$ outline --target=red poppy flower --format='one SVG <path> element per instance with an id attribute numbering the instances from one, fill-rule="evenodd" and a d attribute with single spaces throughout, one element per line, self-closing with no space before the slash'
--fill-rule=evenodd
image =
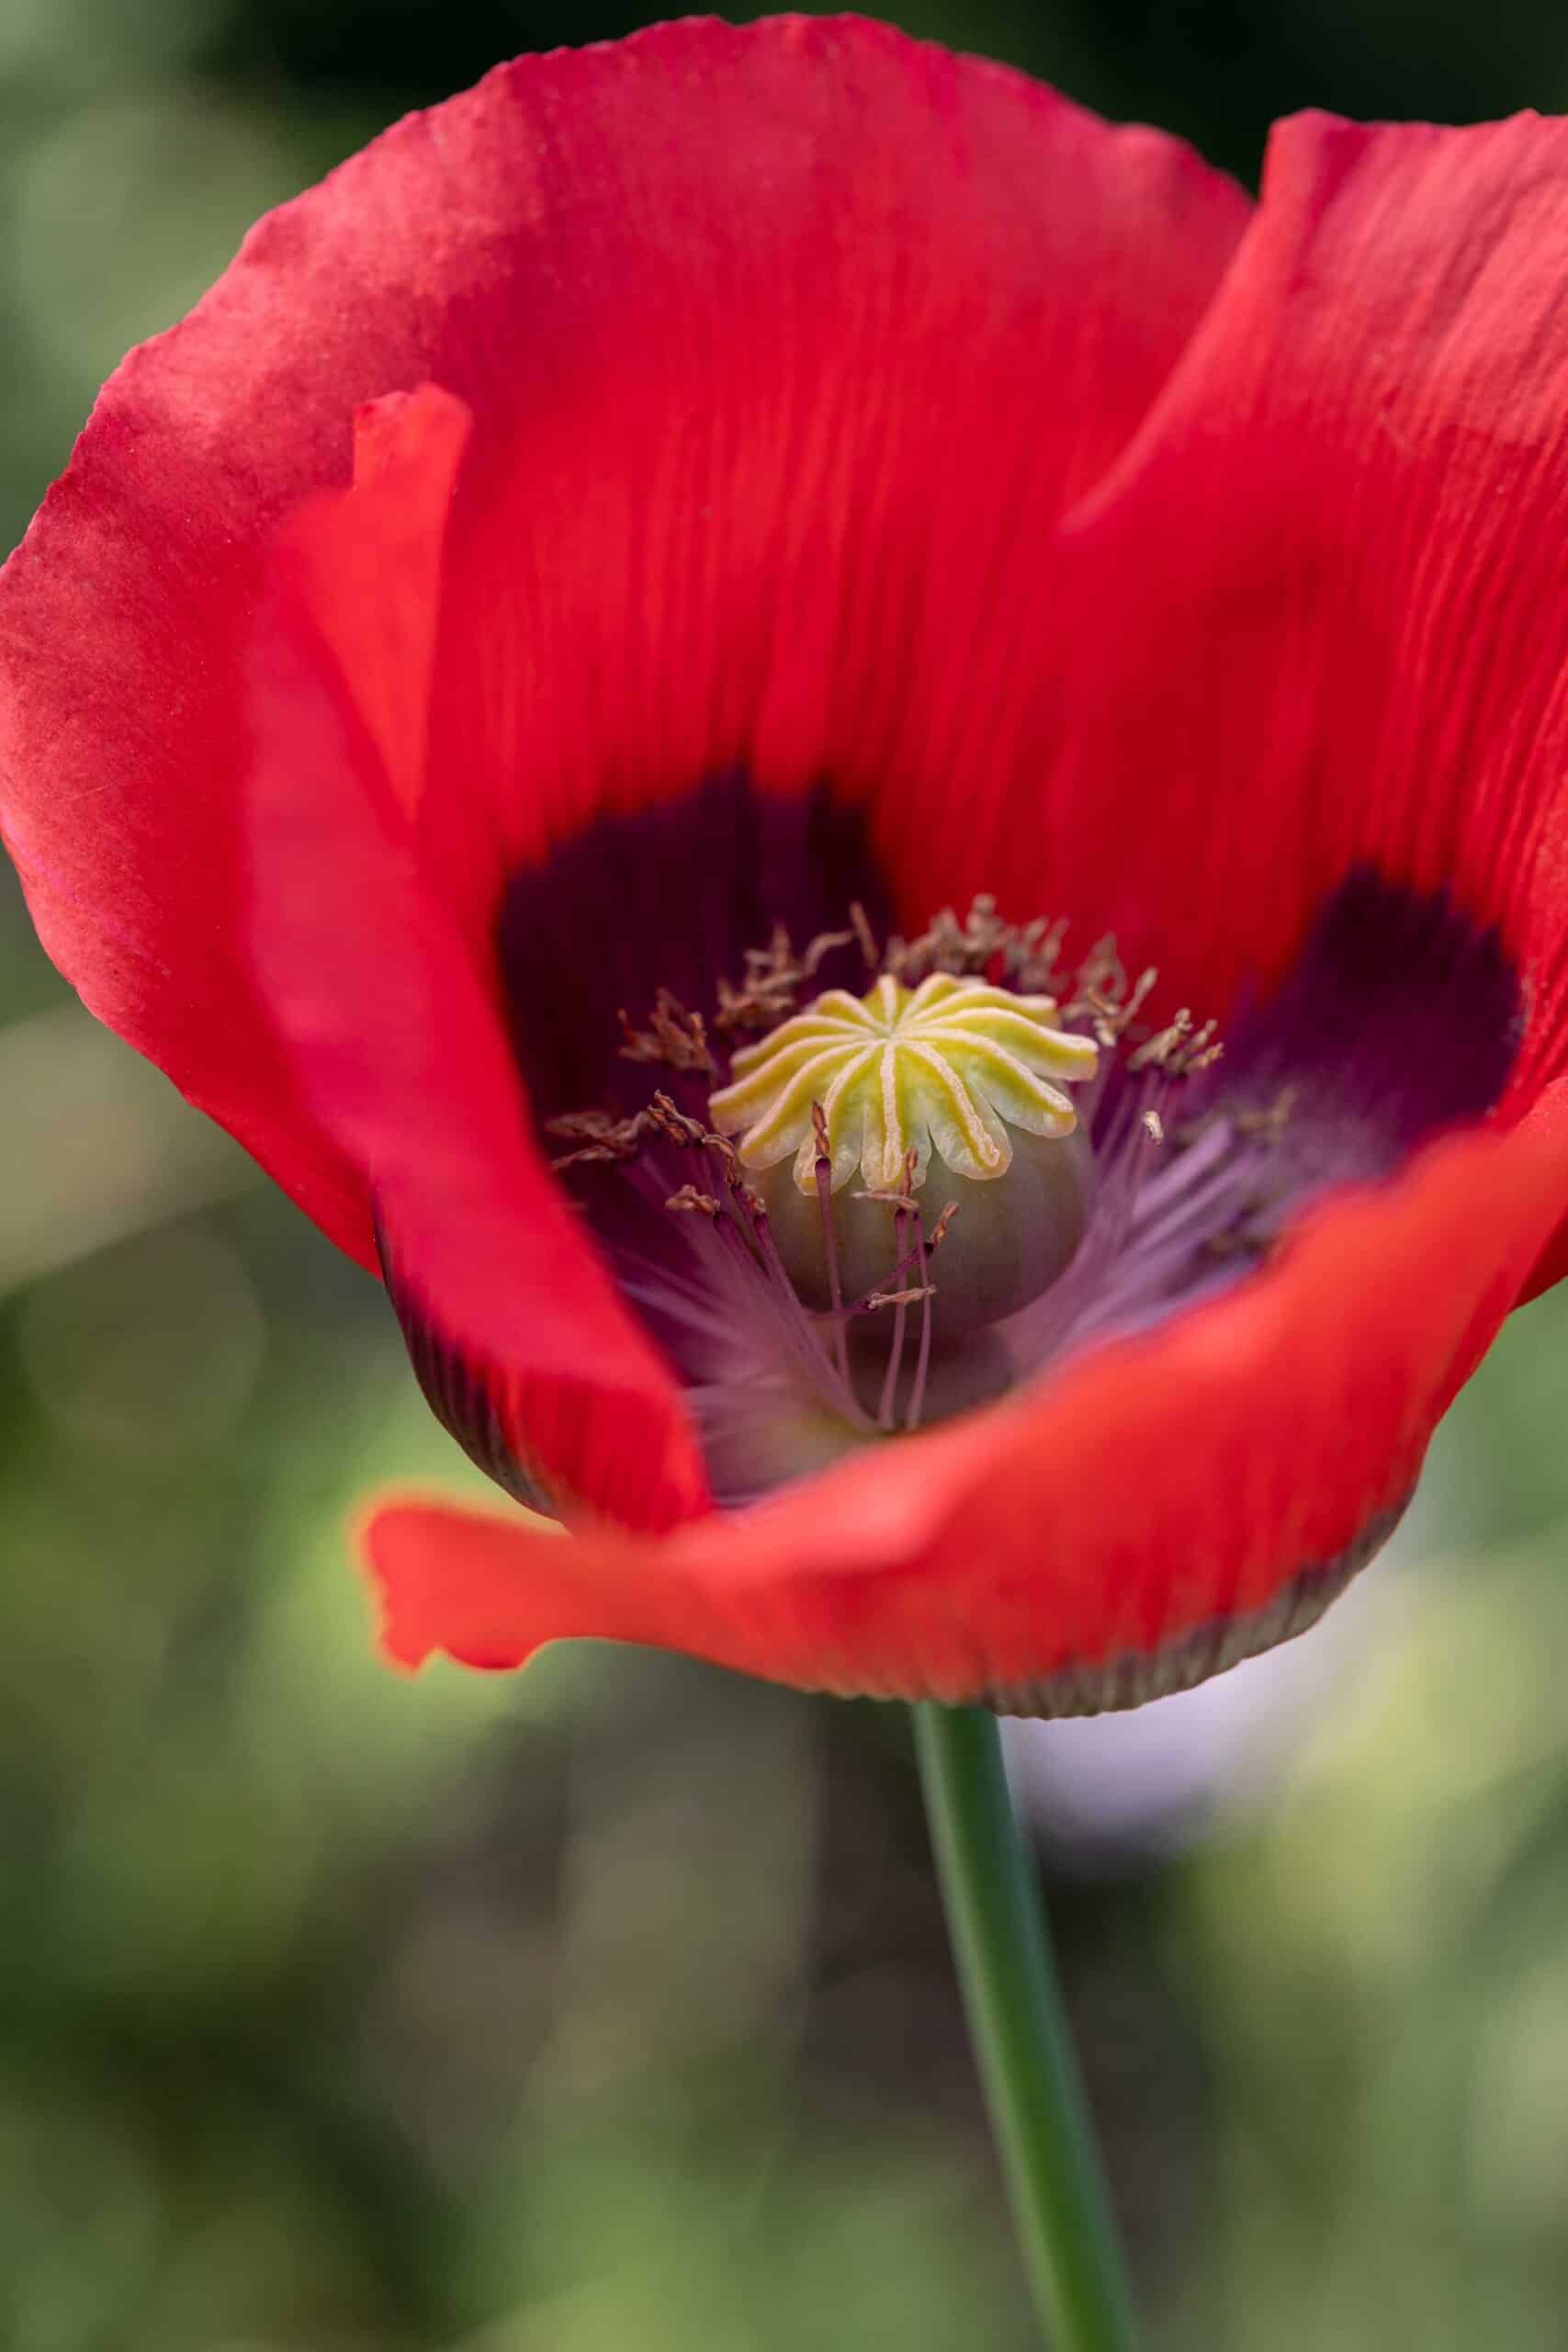
<path id="1" fill-rule="evenodd" d="M 1568 703 L 1557 614 L 1568 591 L 1568 126 L 1366 129 L 1307 116 L 1277 132 L 1260 206 L 1156 132 L 1108 127 L 1015 75 L 856 21 L 666 26 L 621 45 L 517 63 L 386 137 L 258 229 L 197 311 L 121 367 L 0 589 L 5 827 L 46 945 L 91 1005 L 235 1133 L 343 1247 L 382 1270 L 434 1408 L 505 1488 L 547 1501 L 570 1529 L 407 1501 L 368 1527 L 392 1656 L 513 1666 L 560 1634 L 660 1643 L 807 1686 L 1054 1709 L 1120 1702 L 1190 1680 L 1308 1622 L 1389 1529 L 1438 1419 L 1513 1304 L 1560 1269 L 1568 1192 Z"/>

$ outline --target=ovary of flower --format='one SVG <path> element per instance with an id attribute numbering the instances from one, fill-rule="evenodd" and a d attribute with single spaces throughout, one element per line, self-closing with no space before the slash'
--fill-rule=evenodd
<path id="1" fill-rule="evenodd" d="M 816 1191 L 818 1148 L 812 1106 L 823 1106 L 834 1192 L 858 1172 L 868 1190 L 901 1190 L 911 1150 L 917 1188 L 924 1180 L 933 1149 L 954 1173 L 979 1182 L 1004 1176 L 1014 1157 L 1009 1127 L 1043 1136 L 1066 1137 L 1077 1127 L 1075 1108 L 1062 1086 L 1090 1080 L 1099 1066 L 1095 1043 L 1059 1027 L 1057 1001 L 1048 996 L 1025 996 L 977 980 L 938 972 L 910 989 L 886 974 L 862 998 L 832 989 L 768 1037 L 735 1053 L 732 1083 L 712 1095 L 709 1114 L 717 1131 L 737 1136 L 740 1162 L 760 1170 L 795 1154 L 794 1181 L 803 1193 Z"/>

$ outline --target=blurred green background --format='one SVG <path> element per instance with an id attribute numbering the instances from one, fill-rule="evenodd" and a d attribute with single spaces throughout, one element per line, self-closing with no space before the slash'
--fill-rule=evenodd
<path id="1" fill-rule="evenodd" d="M 162 1082 L 86 1019 L 40 957 L 7 877 L 0 895 L 0 2352 L 797 2352 L 797 2347 L 1019 2348 L 1031 2341 L 954 2002 L 901 1723 L 892 1711 L 823 1706 L 634 1652 L 556 1651 L 525 1682 L 381 1669 L 341 1532 L 355 1498 L 383 1477 L 478 1488 L 417 1401 L 383 1301 Z M 1393 1554 L 1307 1644 L 1127 1723 L 1021 1734 L 1013 1751 L 1051 1874 L 1068 1985 L 1157 2352 L 1559 2349 L 1568 2339 L 1568 1308 L 1549 1300 L 1517 1321 L 1442 1432 L 1423 1497 Z M 225 262 L 248 222 L 410 105 L 441 97 L 508 51 L 626 30 L 626 10 L 442 0 L 0 0 L 0 526 L 16 537 L 122 348 L 178 315 Z M 1305 104 L 1453 119 L 1568 103 L 1568 28 L 1553 0 L 1060 0 L 1045 10 L 914 0 L 913 28 L 1017 60 L 1105 110 L 1171 125 L 1249 175 L 1269 115 Z"/>

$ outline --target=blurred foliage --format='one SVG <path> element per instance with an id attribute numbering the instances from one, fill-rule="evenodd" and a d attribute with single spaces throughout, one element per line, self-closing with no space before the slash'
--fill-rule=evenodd
<path id="1" fill-rule="evenodd" d="M 807 2345 L 1022 2347 L 1030 2339 L 956 2012 L 900 1724 L 887 1711 L 820 1706 L 664 1659 L 581 1646 L 516 1681 L 384 1672 L 343 1537 L 355 1498 L 385 1478 L 478 1489 L 418 1403 L 381 1299 L 151 1072 L 91 1024 L 41 960 L 12 889 L 0 898 L 0 1084 L 9 1143 L 0 1222 L 0 2345 L 16 2352 L 784 2352 Z M 1562 1722 L 1568 1310 L 1549 1300 L 1517 1320 L 1443 1431 L 1416 1521 L 1338 1645 L 1301 1735 L 1228 1752 L 1179 1844 L 1152 1799 L 1147 1829 L 1097 1847 L 1040 1786 L 1068 1983 L 1159 2352 L 1561 2346 L 1568 2330 L 1568 1753 Z M 17 533 L 122 347 L 176 316 L 222 265 L 250 220 L 407 106 L 439 97 L 512 50 L 624 31 L 628 12 L 454 0 L 0 0 L 0 526 Z M 1568 27 L 1547 1 L 1059 0 L 1053 9 L 914 0 L 911 27 L 1017 60 L 1111 113 L 1165 121 L 1250 175 L 1269 115 L 1304 104 L 1459 119 L 1568 96 Z M 1291 1715 L 1269 1663 L 1242 1670 L 1261 1723 Z M 1203 1694 L 1163 1711 L 1199 1758 Z"/>

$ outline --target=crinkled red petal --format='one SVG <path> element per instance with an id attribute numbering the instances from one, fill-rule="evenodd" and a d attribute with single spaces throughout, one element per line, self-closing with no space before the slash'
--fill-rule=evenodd
<path id="1" fill-rule="evenodd" d="M 1514 1131 L 1479 1130 L 1435 1145 L 1396 1182 L 1325 1204 L 1269 1269 L 1227 1295 L 1145 1336 L 1105 1347 L 1015 1401 L 916 1440 L 889 1442 L 742 1514 L 698 1519 L 655 1544 L 599 1531 L 560 1535 L 437 1504 L 396 1503 L 378 1511 L 366 1535 L 390 1657 L 413 1667 L 436 1651 L 486 1668 L 515 1667 L 555 1637 L 607 1636 L 685 1650 L 769 1678 L 831 1690 L 957 1701 L 1000 1694 L 1015 1702 L 1060 1675 L 1158 1654 L 1203 1628 L 1261 1612 L 1296 1577 L 1328 1571 L 1408 1495 L 1435 1424 L 1489 1343 L 1555 1216 L 1568 1138 L 1568 1083 L 1561 1084 Z"/>
<path id="2" fill-rule="evenodd" d="M 1112 130 L 1036 85 L 864 24 L 793 20 L 743 35 L 678 26 L 621 50 L 534 62 L 506 85 L 526 147 L 532 235 L 508 249 L 508 289 L 460 386 L 476 411 L 476 442 L 457 504 L 432 732 L 428 846 L 448 886 L 487 916 L 496 880 L 603 814 L 682 795 L 701 779 L 738 769 L 770 794 L 819 785 L 865 805 L 908 922 L 922 925 L 951 885 L 926 848 L 942 810 L 979 808 L 1040 763 L 1017 727 L 1060 626 L 1050 540 L 1060 512 L 1123 447 L 1182 347 L 1245 224 L 1246 198 L 1175 141 L 1141 128 Z"/>
<path id="3" fill-rule="evenodd" d="M 628 1314 L 536 1144 L 498 997 L 495 973 L 428 887 L 409 811 L 423 784 L 423 664 L 428 663 L 446 502 L 442 490 L 461 453 L 468 414 L 449 395 L 430 390 L 364 420 L 367 457 L 354 491 L 318 502 L 291 525 L 280 546 L 254 656 L 256 729 L 249 797 L 247 954 L 312 1116 L 366 1178 L 388 1275 L 422 1363 L 441 1360 L 440 1389 L 483 1396 L 488 1442 L 525 1475 L 629 1526 L 657 1530 L 704 1506 L 708 1488 L 684 1407 L 668 1370 Z"/>
<path id="4" fill-rule="evenodd" d="M 919 793 L 984 795 L 1010 772 L 1010 712 L 1050 629 L 1039 552 L 1060 507 L 1110 462 L 1146 408 L 1213 287 L 1246 215 L 1239 191 L 1156 132 L 1111 129 L 1017 75 L 854 20 L 784 19 L 747 28 L 686 21 L 611 46 L 516 62 L 451 104 L 407 120 L 253 232 L 235 265 L 189 319 L 120 368 L 0 589 L 0 817 L 47 946 L 92 1006 L 235 1132 L 347 1248 L 372 1254 L 365 1172 L 319 1123 L 245 950 L 246 642 L 271 534 L 301 498 L 347 481 L 355 406 L 434 380 L 473 410 L 484 460 L 463 503 L 465 561 L 444 648 L 367 647 L 354 684 L 409 653 L 402 725 L 412 741 L 425 661 L 440 678 L 427 853 L 457 891 L 493 889 L 495 848 L 539 847 L 597 804 L 682 789 L 743 748 L 776 786 L 836 772 L 849 792 L 884 787 L 897 840 L 918 842 Z"/>
<path id="5" fill-rule="evenodd" d="M 1568 235 L 1568 123 L 1529 117 L 1465 130 L 1355 125 L 1306 114 L 1275 130 L 1258 211 L 1189 348 L 1121 460 L 1062 526 L 1063 626 L 1055 665 L 1041 678 L 1035 721 L 1048 781 L 1024 769 L 993 823 L 953 809 L 937 844 L 965 888 L 1006 869 L 1023 901 L 1062 887 L 1205 1010 L 1225 1012 L 1237 989 L 1286 970 L 1316 911 L 1353 865 L 1450 897 L 1470 917 L 1498 925 L 1529 996 L 1529 1026 L 1514 1080 L 1514 1108 L 1568 1064 L 1568 708 L 1557 614 L 1568 600 L 1568 324 L 1561 259 Z"/>

